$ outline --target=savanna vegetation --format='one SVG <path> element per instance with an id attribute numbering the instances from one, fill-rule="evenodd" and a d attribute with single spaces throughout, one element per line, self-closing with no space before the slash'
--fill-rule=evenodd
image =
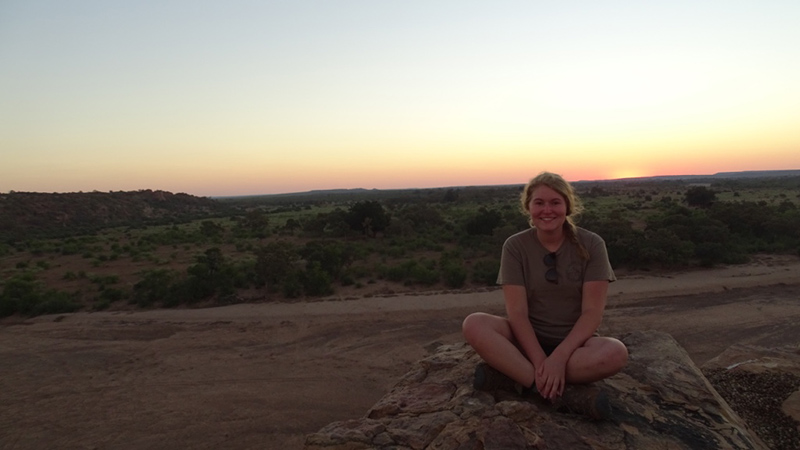
<path id="1" fill-rule="evenodd" d="M 90 204 L 64 194 L 13 193 L 0 196 L 0 317 L 89 310 L 216 305 L 248 301 L 293 301 L 310 298 L 388 295 L 413 290 L 476 289 L 494 286 L 502 243 L 508 236 L 529 226 L 517 203 L 522 185 L 390 191 L 363 190 L 203 200 L 189 195 L 139 191 L 139 198 L 133 193 L 92 193 Z M 586 207 L 578 224 L 600 234 L 606 241 L 612 265 L 617 269 L 636 270 L 668 269 L 743 263 L 756 253 L 800 254 L 800 176 L 764 178 L 737 178 L 685 181 L 615 181 L 575 183 Z"/>

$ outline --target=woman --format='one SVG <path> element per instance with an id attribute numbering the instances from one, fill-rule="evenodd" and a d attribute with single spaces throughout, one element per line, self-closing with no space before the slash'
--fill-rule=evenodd
<path id="1" fill-rule="evenodd" d="M 628 354 L 625 345 L 616 339 L 596 335 L 606 304 L 608 284 L 616 279 L 609 262 L 604 241 L 596 234 L 576 226 L 572 218 L 580 212 L 581 207 L 572 186 L 559 175 L 544 171 L 528 182 L 521 196 L 522 209 L 530 218 L 531 228 L 508 238 L 503 247 L 498 283 L 502 285 L 507 318 L 481 313 L 470 314 L 463 323 L 463 332 L 467 341 L 488 364 L 526 388 L 536 389 L 544 398 L 554 400 L 562 395 L 566 384 L 585 384 L 614 375 L 626 365 Z"/>

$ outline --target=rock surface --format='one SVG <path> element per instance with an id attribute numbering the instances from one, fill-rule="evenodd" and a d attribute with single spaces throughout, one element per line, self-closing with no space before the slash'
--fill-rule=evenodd
<path id="1" fill-rule="evenodd" d="M 306 450 L 403 449 L 700 449 L 764 449 L 768 448 L 726 403 L 672 337 L 661 332 L 635 332 L 622 338 L 630 352 L 629 364 L 623 372 L 595 385 L 608 392 L 612 400 L 613 414 L 609 420 L 595 421 L 585 416 L 557 411 L 543 401 L 527 400 L 509 392 L 475 392 L 471 383 L 474 369 L 480 358 L 465 344 L 442 346 L 410 372 L 362 418 L 332 423 L 306 438 Z"/>
<path id="2" fill-rule="evenodd" d="M 744 345 L 735 345 L 702 366 L 703 372 L 715 388 L 772 450 L 800 450 L 800 347 L 787 347 L 770 349 L 761 347 Z"/>

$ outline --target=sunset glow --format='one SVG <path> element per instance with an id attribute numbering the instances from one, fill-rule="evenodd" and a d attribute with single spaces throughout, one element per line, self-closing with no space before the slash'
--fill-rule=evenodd
<path id="1" fill-rule="evenodd" d="M 51 192 L 158 189 L 202 195 L 243 195 L 343 188 L 403 188 L 522 183 L 543 169 L 579 180 L 752 170 L 800 169 L 800 57 L 800 3 L 795 1 L 737 4 L 722 1 L 616 5 L 584 1 L 567 5 L 509 1 L 497 3 L 429 2 L 169 2 L 158 4 L 88 1 L 76 6 L 54 1 L 28 2 L 12 0 L 0 7 L 0 153 L 0 190 Z"/>

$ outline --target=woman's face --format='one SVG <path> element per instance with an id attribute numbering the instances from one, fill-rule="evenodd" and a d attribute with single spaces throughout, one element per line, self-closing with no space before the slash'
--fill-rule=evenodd
<path id="1" fill-rule="evenodd" d="M 528 208 L 534 226 L 541 231 L 555 231 L 561 229 L 566 219 L 567 204 L 563 196 L 556 191 L 547 186 L 543 185 L 534 189 Z"/>

